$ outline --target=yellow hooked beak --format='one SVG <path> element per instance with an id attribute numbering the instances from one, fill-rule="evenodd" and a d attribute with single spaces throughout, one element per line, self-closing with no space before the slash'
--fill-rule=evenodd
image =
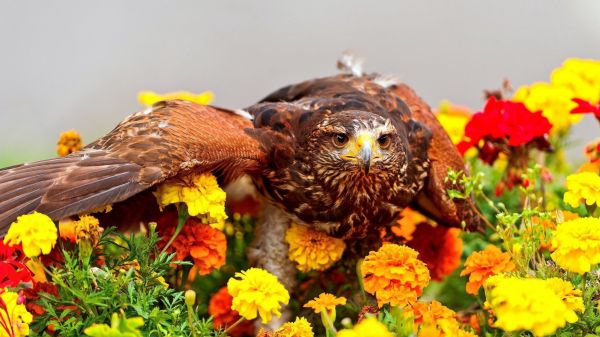
<path id="1" fill-rule="evenodd" d="M 350 151 L 344 156 L 348 159 L 354 159 L 358 161 L 364 168 L 365 174 L 368 175 L 371 164 L 372 159 L 377 156 L 377 150 L 375 145 L 376 141 L 372 134 L 366 133 L 360 133 L 355 139 L 354 144 L 349 144 Z"/>

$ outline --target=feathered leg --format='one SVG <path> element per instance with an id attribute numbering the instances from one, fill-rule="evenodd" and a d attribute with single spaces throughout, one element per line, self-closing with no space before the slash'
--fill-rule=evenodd
<path id="1" fill-rule="evenodd" d="M 291 294 L 295 288 L 296 284 L 296 269 L 293 263 L 288 258 L 288 246 L 285 241 L 285 234 L 290 224 L 290 219 L 284 212 L 265 201 L 264 206 L 263 218 L 257 224 L 255 231 L 255 237 L 248 250 L 248 257 L 250 261 L 254 266 L 262 268 L 274 274 Z M 281 311 L 283 315 L 279 318 L 274 318 L 268 325 L 269 330 L 274 330 L 289 320 L 291 314 L 289 309 L 286 305 Z"/>

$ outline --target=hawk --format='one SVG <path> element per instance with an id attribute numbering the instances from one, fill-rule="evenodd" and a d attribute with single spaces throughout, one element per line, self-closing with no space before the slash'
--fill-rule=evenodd
<path id="1" fill-rule="evenodd" d="M 256 227 L 257 235 L 249 256 L 259 265 L 277 274 L 288 287 L 293 283 L 294 268 L 287 259 L 287 249 L 283 239 L 286 228 L 293 221 L 326 231 L 331 235 L 367 246 L 379 240 L 379 228 L 391 224 L 406 206 L 416 207 L 446 226 L 460 226 L 463 221 L 475 228 L 480 220 L 470 199 L 450 199 L 446 191 L 450 186 L 446 179 L 448 170 L 465 170 L 463 160 L 426 103 L 408 85 L 377 75 L 340 74 L 284 87 L 244 110 L 231 110 L 176 100 L 162 101 L 143 111 L 132 114 L 109 133 L 78 151 L 64 157 L 23 164 L 0 170 L 0 237 L 17 216 L 34 211 L 41 212 L 56 220 L 135 198 L 165 181 L 203 172 L 212 172 L 223 186 L 248 175 L 265 201 L 264 219 Z"/>

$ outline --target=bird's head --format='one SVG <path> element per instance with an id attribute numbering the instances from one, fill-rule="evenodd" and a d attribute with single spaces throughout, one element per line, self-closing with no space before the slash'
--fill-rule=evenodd
<path id="1" fill-rule="evenodd" d="M 310 137 L 312 146 L 317 153 L 317 161 L 324 170 L 330 169 L 337 170 L 338 173 L 345 172 L 367 177 L 385 172 L 393 172 L 395 168 L 399 168 L 405 161 L 406 139 L 394 126 L 390 119 L 384 118 L 380 115 L 365 111 L 346 111 L 328 116 L 317 124 Z"/>

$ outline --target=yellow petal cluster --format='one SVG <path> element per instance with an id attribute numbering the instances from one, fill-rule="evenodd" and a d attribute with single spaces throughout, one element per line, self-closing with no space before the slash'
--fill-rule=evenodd
<path id="1" fill-rule="evenodd" d="M 169 204 L 184 203 L 187 205 L 189 216 L 197 216 L 205 223 L 210 225 L 215 228 L 222 230 L 224 226 L 227 216 L 225 212 L 225 204 L 226 194 L 219 186 L 215 176 L 209 173 L 195 175 L 190 175 L 181 179 L 168 181 L 161 184 L 154 193 L 161 208 Z"/>
<path id="2" fill-rule="evenodd" d="M 27 336 L 29 333 L 29 323 L 31 323 L 33 318 L 31 314 L 26 309 L 25 304 L 18 304 L 18 295 L 17 293 L 0 289 L 0 298 L 4 303 L 6 307 L 0 306 L 0 337 L 16 337 Z M 7 332 L 6 328 L 11 329 Z"/>
<path id="3" fill-rule="evenodd" d="M 415 302 L 409 309 L 405 311 L 405 315 L 413 315 L 415 326 L 415 331 L 418 331 L 418 337 L 474 337 L 477 336 L 460 328 L 460 324 L 457 320 L 457 316 L 454 311 L 446 307 L 437 301 L 429 302 Z"/>
<path id="4" fill-rule="evenodd" d="M 557 281 L 550 281 L 532 278 L 526 279 L 514 277 L 495 276 L 489 279 L 485 284 L 487 300 L 486 305 L 492 309 L 496 318 L 495 326 L 509 332 L 523 330 L 529 330 L 536 336 L 546 336 L 565 326 L 567 322 L 572 323 L 576 322 L 578 318 L 575 312 L 563 299 L 566 288 L 564 284 L 558 285 Z M 574 294 L 571 292 L 569 301 L 573 302 Z"/>
<path id="5" fill-rule="evenodd" d="M 552 130 L 553 132 L 566 130 L 570 125 L 578 122 L 583 116 L 579 114 L 570 114 L 570 111 L 577 106 L 572 100 L 574 98 L 580 98 L 595 104 L 600 100 L 600 61 L 571 58 L 566 60 L 561 67 L 554 70 L 552 74 L 550 83 L 540 82 L 527 86 L 520 87 L 515 93 L 513 100 L 518 102 L 522 102 L 532 111 L 542 111 L 542 113 L 550 122 L 553 126 Z"/>
<path id="6" fill-rule="evenodd" d="M 472 112 L 468 108 L 455 105 L 448 101 L 443 100 L 440 104 L 436 116 L 438 120 L 450 137 L 453 144 L 458 144 L 463 139 L 465 127 L 468 121 L 470 120 Z"/>
<path id="7" fill-rule="evenodd" d="M 207 105 L 211 103 L 214 98 L 213 92 L 207 91 L 197 94 L 185 91 L 167 93 L 165 94 L 159 94 L 155 92 L 149 91 L 143 91 L 138 94 L 138 101 L 142 104 L 147 106 L 151 106 L 156 103 L 160 101 L 176 99 L 183 100 L 195 103 L 202 105 Z"/>
<path id="8" fill-rule="evenodd" d="M 546 280 L 547 285 L 559 296 L 568 309 L 574 312 L 578 312 L 583 313 L 585 309 L 583 302 L 582 293 L 581 289 L 575 289 L 572 283 L 558 278 L 554 277 Z"/>
<path id="9" fill-rule="evenodd" d="M 231 308 L 236 311 L 244 318 L 250 320 L 260 316 L 263 323 L 270 322 L 274 313 L 277 317 L 281 317 L 280 308 L 282 304 L 288 304 L 290 297 L 288 292 L 278 280 L 276 276 L 260 268 L 251 268 L 245 271 L 238 272 L 228 281 L 227 288 L 228 292 L 233 298 Z"/>
<path id="10" fill-rule="evenodd" d="M 322 311 L 333 312 L 338 305 L 345 305 L 347 301 L 345 297 L 339 297 L 339 298 L 334 295 L 327 293 L 321 293 L 319 296 L 308 302 L 303 306 L 306 308 L 311 308 L 316 313 L 321 313 Z"/>
<path id="11" fill-rule="evenodd" d="M 289 246 L 288 256 L 290 260 L 296 262 L 298 270 L 305 272 L 312 270 L 322 271 L 330 267 L 341 258 L 346 246 L 343 240 L 328 236 L 326 233 L 309 228 L 308 226 L 293 223 L 286 232 L 285 239 Z"/>
<path id="12" fill-rule="evenodd" d="M 87 215 L 83 215 L 74 224 L 77 242 L 85 241 L 86 242 L 90 242 L 91 246 L 95 246 L 98 242 L 101 234 L 103 230 L 99 225 L 99 220 L 93 216 Z"/>
<path id="13" fill-rule="evenodd" d="M 588 217 L 589 218 L 579 218 L 567 221 L 557 225 L 557 229 L 553 232 L 552 247 L 553 251 L 551 255 L 552 259 L 561 267 L 566 270 L 582 274 L 591 270 L 592 265 L 600 263 L 600 219 Z"/>
<path id="14" fill-rule="evenodd" d="M 73 130 L 69 130 L 64 132 L 60 134 L 59 139 L 57 143 L 57 152 L 58 156 L 62 157 L 74 152 L 81 150 L 83 146 L 82 143 L 82 139 L 80 135 L 77 131 Z"/>
<path id="15" fill-rule="evenodd" d="M 418 253 L 410 247 L 386 243 L 379 250 L 370 252 L 361 265 L 361 270 L 363 281 L 365 291 L 375 295 L 380 307 L 387 303 L 397 306 L 402 306 L 416 301 L 418 296 L 422 294 L 423 288 L 428 284 L 430 277 L 427 266 L 421 261 L 417 259 Z"/>
<path id="16" fill-rule="evenodd" d="M 27 257 L 36 257 L 42 254 L 49 254 L 57 240 L 57 228 L 53 221 L 47 216 L 42 213 L 34 212 L 30 214 L 19 216 L 16 221 L 12 223 L 4 239 L 4 244 L 15 245 L 21 243 L 24 252 Z"/>
<path id="17" fill-rule="evenodd" d="M 585 204 L 589 206 L 594 205 L 600 206 L 600 175 L 594 172 L 583 172 L 569 175 L 566 179 L 566 184 L 567 190 L 562 198 L 566 203 L 575 208 L 579 207 L 582 201 L 585 201 Z"/>
<path id="18" fill-rule="evenodd" d="M 278 329 L 275 332 L 273 336 L 276 337 L 314 337 L 314 333 L 310 324 L 304 317 L 297 317 L 294 322 L 288 322 L 284 324 Z"/>
<path id="19" fill-rule="evenodd" d="M 393 337 L 394 335 L 388 330 L 384 324 L 380 322 L 374 317 L 368 317 L 357 324 L 351 329 L 344 329 L 338 332 L 337 337 Z"/>

